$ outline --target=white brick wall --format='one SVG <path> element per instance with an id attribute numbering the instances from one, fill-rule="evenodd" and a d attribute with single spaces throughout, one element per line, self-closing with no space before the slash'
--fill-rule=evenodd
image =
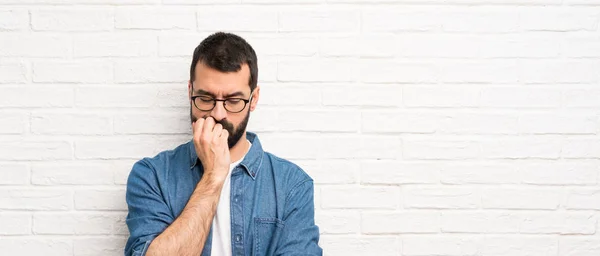
<path id="1" fill-rule="evenodd" d="M 2 255 L 122 255 L 126 238 L 124 190 L 128 173 L 135 160 L 175 146 L 190 138 L 186 84 L 193 48 L 212 31 L 224 30 L 239 33 L 253 45 L 259 55 L 261 99 L 248 127 L 260 135 L 266 150 L 299 163 L 315 180 L 316 220 L 321 229 L 321 243 L 326 255 L 481 256 L 600 256 L 600 0 L 227 0 L 0 0 L 0 250 Z"/>

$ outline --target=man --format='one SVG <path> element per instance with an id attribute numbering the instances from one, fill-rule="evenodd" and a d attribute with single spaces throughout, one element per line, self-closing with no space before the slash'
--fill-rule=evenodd
<path id="1" fill-rule="evenodd" d="M 295 164 L 264 151 L 256 134 L 245 131 L 250 115 L 257 105 L 261 88 L 257 85 L 257 57 L 252 47 L 242 38 L 233 34 L 219 32 L 209 36 L 196 47 L 193 55 L 188 86 L 193 137 L 190 141 L 171 150 L 164 151 L 152 158 L 144 158 L 135 163 L 128 178 L 126 196 L 129 211 L 126 220 L 130 234 L 124 251 L 126 255 L 322 255 L 322 250 L 319 246 L 319 229 L 314 222 L 313 180 Z"/>

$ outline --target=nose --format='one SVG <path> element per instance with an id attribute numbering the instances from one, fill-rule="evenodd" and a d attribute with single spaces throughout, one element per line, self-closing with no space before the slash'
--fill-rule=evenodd
<path id="1" fill-rule="evenodd" d="M 227 112 L 224 108 L 223 103 L 225 103 L 221 101 L 217 101 L 215 106 L 211 111 L 211 115 L 215 120 L 219 121 L 227 117 Z"/>

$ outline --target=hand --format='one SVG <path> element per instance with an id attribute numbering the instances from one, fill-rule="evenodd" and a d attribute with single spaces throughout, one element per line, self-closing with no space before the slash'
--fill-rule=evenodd
<path id="1" fill-rule="evenodd" d="M 204 177 L 217 181 L 223 183 L 229 171 L 229 167 L 231 162 L 228 144 L 228 138 L 229 134 L 227 130 L 223 128 L 221 124 L 216 123 L 213 117 L 209 117 L 205 119 L 200 117 L 193 125 L 193 140 L 197 156 L 200 160 L 204 168 Z"/>

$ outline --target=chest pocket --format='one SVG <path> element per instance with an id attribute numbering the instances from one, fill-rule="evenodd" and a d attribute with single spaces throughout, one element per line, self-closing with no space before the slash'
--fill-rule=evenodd
<path id="1" fill-rule="evenodd" d="M 254 255 L 273 255 L 277 247 L 278 242 L 284 227 L 284 222 L 277 218 L 254 218 Z"/>

